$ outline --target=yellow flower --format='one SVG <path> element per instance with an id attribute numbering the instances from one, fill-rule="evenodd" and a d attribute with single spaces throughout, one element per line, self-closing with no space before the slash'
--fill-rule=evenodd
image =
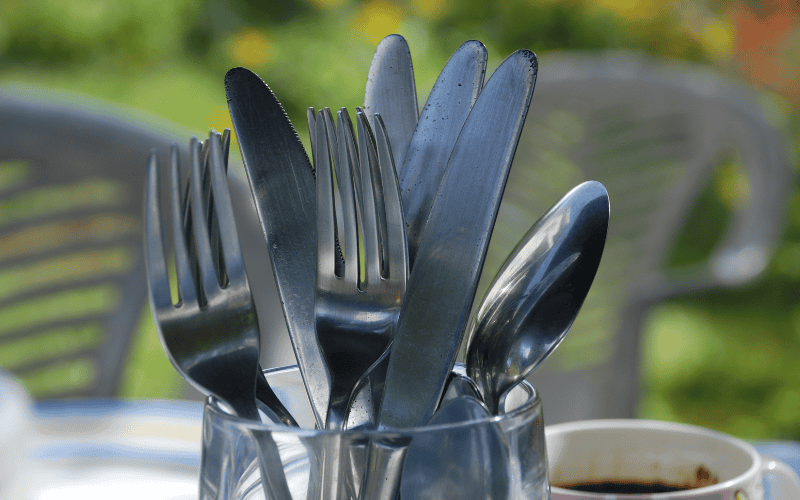
<path id="1" fill-rule="evenodd" d="M 667 0 L 597 0 L 597 5 L 611 11 L 624 18 L 634 20 L 649 20 L 655 18 L 665 6 Z"/>
<path id="2" fill-rule="evenodd" d="M 254 29 L 246 29 L 234 35 L 229 40 L 228 55 L 238 65 L 250 67 L 258 67 L 266 65 L 274 59 L 275 52 L 273 43 L 265 34 L 258 30 Z"/>
<path id="3" fill-rule="evenodd" d="M 218 132 L 222 133 L 226 128 L 231 129 L 231 144 L 233 145 L 237 144 L 236 136 L 233 129 L 234 129 L 227 105 L 224 105 L 216 108 L 208 115 L 207 122 L 210 128 Z"/>
<path id="4" fill-rule="evenodd" d="M 734 27 L 730 21 L 722 19 L 714 19 L 707 23 L 701 34 L 701 41 L 702 45 L 708 54 L 717 59 L 728 59 L 732 56 L 735 40 Z"/>
<path id="5" fill-rule="evenodd" d="M 398 32 L 400 24 L 403 18 L 401 10 L 395 5 L 383 0 L 376 0 L 362 6 L 355 19 L 355 32 L 361 36 L 367 42 L 374 45 L 386 36 Z"/>
<path id="6" fill-rule="evenodd" d="M 412 0 L 413 10 L 418 16 L 427 20 L 434 21 L 442 18 L 447 13 L 450 2 L 446 0 Z"/>
<path id="7" fill-rule="evenodd" d="M 340 6 L 344 3 L 345 0 L 307 0 L 314 6 L 321 10 L 328 11 Z"/>

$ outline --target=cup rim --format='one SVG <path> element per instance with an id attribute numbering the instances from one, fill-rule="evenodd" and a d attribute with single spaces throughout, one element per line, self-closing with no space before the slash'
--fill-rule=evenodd
<path id="1" fill-rule="evenodd" d="M 645 498 L 655 500 L 678 498 L 691 498 L 700 495 L 718 493 L 733 487 L 746 478 L 756 474 L 761 467 L 761 456 L 751 444 L 734 436 L 715 430 L 689 424 L 674 422 L 640 419 L 599 419 L 568 422 L 545 426 L 545 443 L 548 443 L 548 436 L 580 430 L 613 429 L 656 430 L 687 433 L 722 440 L 740 449 L 751 457 L 751 465 L 744 472 L 728 480 L 716 484 L 678 492 L 644 494 L 613 494 L 621 499 L 628 498 Z M 597 493 L 584 492 L 557 487 L 551 484 L 551 490 L 563 495 L 570 495 L 576 498 L 599 498 Z"/>
<path id="2" fill-rule="evenodd" d="M 208 411 L 220 418 L 256 430 L 268 430 L 272 432 L 288 432 L 301 437 L 318 436 L 328 434 L 357 434 L 370 437 L 378 437 L 387 439 L 398 438 L 412 434 L 422 434 L 430 432 L 440 432 L 445 429 L 454 430 L 480 425 L 498 424 L 507 425 L 514 425 L 515 421 L 524 419 L 527 415 L 535 413 L 537 409 L 541 410 L 541 398 L 539 392 L 527 381 L 523 380 L 517 387 L 523 390 L 528 394 L 528 398 L 523 404 L 511 411 L 502 415 L 450 424 L 429 425 L 378 430 L 374 429 L 339 430 L 296 428 L 278 424 L 257 422 L 231 414 L 226 411 L 216 403 L 217 399 L 212 396 L 207 396 L 204 407 L 204 412 Z M 296 364 L 286 366 L 263 369 L 265 375 L 288 372 L 299 372 L 299 368 Z"/>

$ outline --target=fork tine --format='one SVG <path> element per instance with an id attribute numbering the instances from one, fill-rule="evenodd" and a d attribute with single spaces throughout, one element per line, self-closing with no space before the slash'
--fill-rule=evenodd
<path id="1" fill-rule="evenodd" d="M 334 202 L 334 212 L 337 242 L 339 251 L 337 255 L 337 276 L 344 277 L 345 273 L 345 269 L 343 260 L 344 256 L 342 233 L 344 226 L 343 204 L 341 194 L 341 181 L 339 181 L 339 168 L 338 145 L 339 141 L 330 108 L 326 107 L 321 110 L 326 122 L 327 134 L 319 139 L 327 142 L 334 175 L 334 180 L 335 188 L 333 192 Z"/>
<path id="2" fill-rule="evenodd" d="M 209 222 L 211 241 L 211 245 L 214 261 L 217 265 L 219 283 L 224 287 L 229 281 L 222 255 L 223 250 L 220 239 L 219 222 L 213 210 L 209 210 Z M 227 127 L 223 132 L 220 140 L 218 132 L 214 135 L 221 141 L 223 165 L 225 174 L 227 175 L 231 132 Z M 208 155 L 204 157 L 203 183 L 211 185 L 211 177 Z M 209 188 L 209 197 L 206 199 L 214 199 Z M 207 140 L 203 145 L 205 146 L 211 143 Z M 211 138 L 213 131 L 209 131 L 209 138 Z"/>
<path id="3" fill-rule="evenodd" d="M 184 218 L 183 221 L 184 224 L 191 224 L 191 184 L 187 182 L 183 196 L 182 202 Z M 201 165 L 204 165 L 208 150 L 208 142 L 198 140 L 198 142 L 201 146 L 200 157 L 201 161 Z M 203 176 L 205 181 L 207 175 L 204 168 L 204 172 Z M 207 199 L 208 190 L 204 191 Z"/>
<path id="4" fill-rule="evenodd" d="M 358 233 L 355 202 L 355 197 L 353 189 L 351 163 L 349 156 L 349 148 L 346 142 L 347 138 L 343 133 L 331 138 L 331 131 L 335 130 L 334 120 L 329 108 L 325 108 L 325 117 L 328 134 L 328 142 L 331 148 L 331 154 L 336 156 L 337 160 L 334 165 L 339 196 L 335 198 L 337 229 L 340 246 L 344 243 L 344 268 L 342 277 L 345 284 L 355 289 L 359 283 L 359 266 Z M 343 126 L 341 112 L 338 112 L 339 128 Z"/>
<path id="5" fill-rule="evenodd" d="M 207 204 L 207 222 L 209 230 L 211 251 L 213 260 L 217 274 L 218 282 L 224 287 L 228 282 L 228 278 L 226 272 L 226 267 L 223 261 L 222 253 L 222 247 L 219 230 L 219 222 L 214 212 L 214 196 L 212 186 L 211 161 L 211 154 L 210 147 L 212 143 L 220 140 L 219 134 L 210 129 L 208 137 L 202 144 L 201 155 L 203 198 Z"/>
<path id="6" fill-rule="evenodd" d="M 350 116 L 346 108 L 342 107 L 337 113 L 337 118 L 344 118 L 344 121 L 338 126 L 337 131 L 339 131 L 340 140 L 347 146 L 347 153 L 351 162 L 354 167 L 357 167 L 358 157 L 358 151 L 355 139 L 355 134 Z"/>
<path id="7" fill-rule="evenodd" d="M 399 182 L 386 129 L 380 114 L 376 113 L 374 117 L 374 134 L 376 139 L 381 179 L 382 191 L 376 194 L 376 197 L 382 197 L 385 210 L 384 214 L 386 225 L 386 239 L 383 246 L 386 250 L 387 257 L 383 274 L 384 278 L 405 285 L 408 275 L 408 247 L 405 222 L 402 205 Z"/>
<path id="8" fill-rule="evenodd" d="M 361 189 L 362 222 L 365 268 L 365 275 L 364 282 L 366 286 L 378 283 L 381 278 L 380 274 L 381 266 L 381 255 L 378 216 L 376 212 L 375 194 L 375 185 L 373 178 L 377 173 L 377 154 L 374 137 L 370 126 L 365 114 L 361 108 L 357 108 L 357 126 L 358 134 Z"/>
<path id="9" fill-rule="evenodd" d="M 194 222 L 191 210 L 192 205 L 191 198 L 191 182 L 187 182 L 185 186 L 180 213 L 183 214 L 181 225 L 184 236 L 183 237 L 186 244 L 189 266 L 192 273 L 192 279 L 196 279 L 196 270 L 198 266 L 196 254 L 194 246 L 196 241 L 191 236 L 193 231 L 192 226 Z M 209 142 L 197 140 L 201 147 L 200 155 L 201 161 L 201 165 L 204 165 Z M 209 193 L 208 186 L 205 186 L 203 192 L 204 199 L 207 200 Z M 204 184 L 208 184 L 207 173 L 205 168 L 202 175 Z M 187 179 L 191 179 L 191 164 L 188 170 Z M 196 297 L 196 287 L 192 297 Z M 180 187 L 182 185 L 178 182 L 176 185 Z"/>
<path id="10" fill-rule="evenodd" d="M 364 113 L 366 123 L 370 126 L 369 130 L 372 138 L 376 153 L 375 162 L 370 164 L 372 188 L 374 199 L 378 239 L 379 263 L 380 266 L 379 271 L 381 278 L 386 279 L 388 274 L 389 249 L 387 245 L 388 237 L 386 225 L 386 208 L 384 204 L 384 198 L 383 194 L 384 190 L 380 164 L 382 160 L 377 145 L 377 138 L 374 120 Z M 393 164 L 392 159 L 387 160 Z"/>
<path id="11" fill-rule="evenodd" d="M 147 173 L 147 181 L 145 195 L 145 247 L 146 269 L 153 308 L 160 309 L 172 307 L 164 243 L 163 231 L 161 221 L 161 211 L 159 189 L 157 152 L 152 150 L 149 157 Z"/>
<path id="12" fill-rule="evenodd" d="M 219 284 L 211 250 L 207 218 L 208 211 L 207 206 L 203 199 L 203 192 L 199 141 L 193 137 L 191 143 L 191 176 L 190 180 L 191 188 L 191 194 L 194 244 L 197 258 L 200 289 L 200 297 L 205 301 L 218 290 Z"/>
<path id="13" fill-rule="evenodd" d="M 231 129 L 226 127 L 223 131 L 221 140 L 222 142 L 222 151 L 224 163 L 224 167 L 226 174 L 228 169 L 229 158 L 231 138 Z"/>
<path id="14" fill-rule="evenodd" d="M 341 138 L 341 142 L 346 146 L 347 154 L 350 164 L 351 181 L 353 186 L 358 236 L 360 240 L 363 236 L 360 222 L 363 216 L 363 208 L 361 205 L 360 193 L 362 192 L 359 168 L 359 157 L 358 148 L 352 122 L 346 108 L 342 108 L 338 113 L 339 117 L 337 124 L 337 129 Z M 359 248 L 359 263 L 362 259 L 363 248 Z"/>
<path id="15" fill-rule="evenodd" d="M 206 204 L 207 211 L 210 206 L 209 200 L 211 189 L 209 180 L 210 176 L 207 166 L 210 142 L 209 140 L 203 141 L 198 140 L 201 147 L 200 151 L 201 181 L 203 199 Z M 207 222 L 211 220 L 210 211 L 208 211 L 205 219 Z M 209 131 L 209 139 L 210 139 L 213 133 Z"/>
<path id="16" fill-rule="evenodd" d="M 315 148 L 317 132 L 316 127 L 316 113 L 314 107 L 307 107 L 307 119 L 312 158 L 312 164 L 316 166 L 316 162 L 313 159 L 316 152 Z"/>
<path id="17" fill-rule="evenodd" d="M 190 259 L 186 239 L 187 235 L 183 215 L 186 209 L 185 204 L 189 202 L 188 198 L 182 204 L 180 195 L 181 184 L 178 152 L 177 145 L 173 145 L 171 149 L 171 167 L 170 171 L 171 181 L 172 224 L 173 228 L 173 243 L 177 275 L 179 303 L 193 303 L 197 301 L 197 290 L 193 272 L 193 265 Z"/>
<path id="18" fill-rule="evenodd" d="M 318 239 L 317 274 L 319 287 L 320 277 L 326 279 L 336 274 L 337 252 L 336 248 L 335 231 L 334 199 L 333 194 L 334 189 L 331 168 L 330 152 L 327 141 L 322 139 L 327 137 L 327 128 L 324 118 L 323 111 L 319 111 L 318 115 L 314 123 L 315 130 L 314 157 L 316 175 L 317 209 L 317 227 Z"/>
<path id="19" fill-rule="evenodd" d="M 317 125 L 318 120 L 312 106 L 307 109 L 307 117 L 309 125 L 309 133 L 311 142 L 313 166 L 314 164 L 315 174 L 317 162 L 316 156 L 319 152 L 317 144 L 318 139 L 326 143 L 328 154 L 322 161 L 326 161 L 329 166 L 339 162 L 333 159 L 338 149 L 336 133 L 334 128 L 326 123 L 326 132 L 322 132 L 318 130 Z M 338 189 L 333 189 L 333 195 L 334 239 L 334 257 L 335 275 L 341 277 L 345 274 L 342 251 L 341 242 L 338 238 L 338 232 L 343 226 L 342 209 L 341 211 L 342 202 L 340 194 Z M 320 119 L 324 121 L 323 115 L 326 111 L 330 115 L 330 109 L 326 107 L 318 112 Z M 320 207 L 317 208 L 319 213 Z"/>
<path id="20" fill-rule="evenodd" d="M 211 198 L 213 202 L 213 212 L 216 217 L 224 264 L 225 273 L 231 282 L 240 282 L 246 279 L 243 258 L 233 213 L 233 208 L 224 165 L 225 161 L 223 151 L 224 147 L 219 134 L 216 134 L 208 139 L 211 143 L 209 150 L 209 167 L 211 179 Z"/>

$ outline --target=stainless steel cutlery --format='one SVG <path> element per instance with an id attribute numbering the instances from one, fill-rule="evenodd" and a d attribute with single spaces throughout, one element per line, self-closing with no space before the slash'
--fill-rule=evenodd
<path id="1" fill-rule="evenodd" d="M 487 419 L 500 410 L 502 397 L 535 368 L 563 339 L 584 300 L 602 254 L 608 220 L 608 195 L 599 183 L 586 183 L 571 191 L 533 226 L 501 270 L 470 324 L 470 311 L 509 170 L 531 100 L 538 68 L 535 54 L 520 49 L 505 60 L 483 85 L 488 52 L 481 42 L 467 41 L 455 52 L 441 72 L 419 116 L 410 53 L 404 38 L 393 34 L 378 45 L 370 70 L 363 110 L 357 109 L 355 129 L 345 108 L 334 117 L 328 108 L 308 113 L 314 168 L 276 96 L 258 76 L 244 68 L 231 69 L 224 79 L 229 108 L 266 241 L 292 344 L 318 430 L 346 432 L 352 409 L 357 427 L 387 430 Z M 288 427 L 298 425 L 265 380 L 260 369 L 258 324 L 236 234 L 225 177 L 228 137 L 211 134 L 206 142 L 192 141 L 191 195 L 181 200 L 177 154 L 172 151 L 172 226 L 180 298 L 172 304 L 162 235 L 155 155 L 148 166 L 145 241 L 151 302 L 165 349 L 181 374 L 199 389 L 223 402 L 235 415 L 258 422 L 264 418 Z M 492 491 L 497 499 L 509 493 L 493 481 L 508 472 L 486 470 L 486 464 L 506 464 L 500 434 L 490 425 L 462 436 L 469 449 L 462 454 L 462 444 L 368 440 L 361 459 L 345 458 L 336 440 L 321 448 L 301 437 L 309 452 L 310 482 L 318 478 L 322 485 L 309 488 L 310 497 L 334 500 L 343 490 L 363 500 L 394 500 L 401 489 L 403 498 L 436 498 L 437 479 L 458 463 L 467 471 L 459 498 L 468 498 L 471 491 Z M 261 448 L 259 466 L 267 498 L 290 499 L 278 446 L 268 434 L 256 437 Z M 469 344 L 466 370 L 452 371 L 467 328 Z M 339 487 L 344 467 L 363 469 L 347 476 L 360 484 Z"/>
<path id="2" fill-rule="evenodd" d="M 213 206 L 210 213 L 203 191 L 200 142 L 193 137 L 190 148 L 191 158 L 190 186 L 191 214 L 185 218 L 189 201 L 182 201 L 177 149 L 173 146 L 171 158 L 171 212 L 174 254 L 177 276 L 178 301 L 174 304 L 171 295 L 163 237 L 161 209 L 159 205 L 158 168 L 155 153 L 150 156 L 146 189 L 145 238 L 147 274 L 151 305 L 163 346 L 173 364 L 186 380 L 202 392 L 221 401 L 240 417 L 261 422 L 256 397 L 256 384 L 259 367 L 259 333 L 257 316 L 244 267 L 225 172 L 221 141 L 218 134 L 210 134 L 206 160 L 210 174 L 210 196 Z M 263 486 L 269 498 L 291 499 L 284 475 L 273 472 L 283 468 L 277 446 L 269 435 L 255 433 L 261 450 L 259 462 Z M 209 212 L 217 222 L 218 240 L 212 240 L 209 224 Z M 213 254 L 219 243 L 220 259 Z M 279 412 L 286 412 L 278 400 Z"/>
<path id="3" fill-rule="evenodd" d="M 375 116 L 375 133 L 361 110 L 357 112 L 358 149 L 347 110 L 339 111 L 336 125 L 329 110 L 321 110 L 312 125 L 316 127 L 314 156 L 317 178 L 317 199 L 318 257 L 315 302 L 315 316 L 317 339 L 331 379 L 331 391 L 325 428 L 342 430 L 357 383 L 380 358 L 390 345 L 405 292 L 408 273 L 408 254 L 399 188 L 388 137 L 379 115 Z M 335 205 L 334 167 L 341 204 Z M 343 225 L 337 228 L 335 213 L 342 212 Z"/>
<path id="4" fill-rule="evenodd" d="M 390 35 L 383 39 L 377 47 L 368 74 L 365 91 L 364 110 L 368 117 L 380 114 L 385 122 L 397 169 L 402 167 L 407 149 L 419 117 L 415 81 L 410 51 L 406 41 L 401 35 Z"/>
<path id="5" fill-rule="evenodd" d="M 490 411 L 499 414 L 502 395 L 529 375 L 561 343 L 575 319 L 591 286 L 603 253 L 609 221 L 609 199 L 605 187 L 595 180 L 577 186 L 563 197 L 531 227 L 505 262 L 490 286 L 470 326 L 466 363 L 468 376 L 476 382 Z"/>
<path id="6" fill-rule="evenodd" d="M 413 267 L 422 233 L 450 156 L 467 118 L 482 88 L 486 69 L 487 55 L 486 48 L 479 41 L 468 41 L 461 45 L 451 57 L 440 74 L 429 95 L 411 139 L 399 173 L 405 217 L 408 230 L 409 261 Z"/>
<path id="7" fill-rule="evenodd" d="M 498 68 L 484 87 L 468 116 L 454 147 L 422 234 L 403 303 L 389 361 L 384 396 L 378 421 L 380 428 L 423 426 L 431 417 L 437 406 L 454 363 L 467 323 L 486 251 L 507 176 L 534 88 L 538 61 L 532 52 L 523 50 L 510 55 Z"/>
<path id="8" fill-rule="evenodd" d="M 330 389 L 330 382 L 316 337 L 314 319 L 314 300 L 317 258 L 316 205 L 316 187 L 311 164 L 293 126 L 270 89 L 257 75 L 244 68 L 233 68 L 225 76 L 225 87 L 231 116 L 239 142 L 245 167 L 270 253 L 270 257 L 292 344 L 318 426 L 324 428 Z"/>

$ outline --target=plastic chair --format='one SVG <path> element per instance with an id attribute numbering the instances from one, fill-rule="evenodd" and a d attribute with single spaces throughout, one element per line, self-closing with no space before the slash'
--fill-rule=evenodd
<path id="1" fill-rule="evenodd" d="M 665 299 L 710 289 L 738 287 L 753 280 L 765 269 L 781 231 L 787 197 L 792 182 L 785 138 L 770 122 L 757 93 L 705 68 L 656 61 L 628 53 L 556 55 L 542 58 L 534 96 L 510 174 L 487 259 L 479 295 L 518 240 L 542 213 L 576 184 L 591 179 L 604 183 L 610 193 L 611 215 L 608 238 L 601 265 L 581 313 L 560 348 L 528 378 L 542 394 L 547 424 L 593 418 L 634 417 L 640 389 L 639 371 L 642 322 L 649 307 Z M 702 264 L 684 269 L 670 269 L 664 264 L 667 253 L 699 195 L 720 166 L 735 180 L 738 168 L 745 190 L 734 205 L 727 230 L 718 247 Z"/>
<path id="2" fill-rule="evenodd" d="M 145 170 L 150 149 L 157 148 L 161 165 L 169 165 L 170 144 L 180 144 L 183 170 L 188 171 L 188 141 L 193 133 L 140 113 L 81 98 L 15 87 L 0 88 L 0 241 L 0 366 L 20 378 L 36 398 L 95 397 L 118 396 L 123 368 L 141 317 L 149 318 L 143 256 L 142 219 Z M 266 249 L 252 249 L 261 236 L 251 196 L 232 154 L 231 174 L 239 221 L 248 228 L 240 230 L 252 280 L 259 283 L 259 303 L 268 309 L 259 316 L 274 318 L 273 310 L 280 311 L 271 278 L 263 264 Z M 168 169 L 163 168 L 162 186 L 169 186 Z M 162 187 L 163 203 L 168 203 L 167 190 Z M 268 318 L 263 329 L 273 328 Z"/>

